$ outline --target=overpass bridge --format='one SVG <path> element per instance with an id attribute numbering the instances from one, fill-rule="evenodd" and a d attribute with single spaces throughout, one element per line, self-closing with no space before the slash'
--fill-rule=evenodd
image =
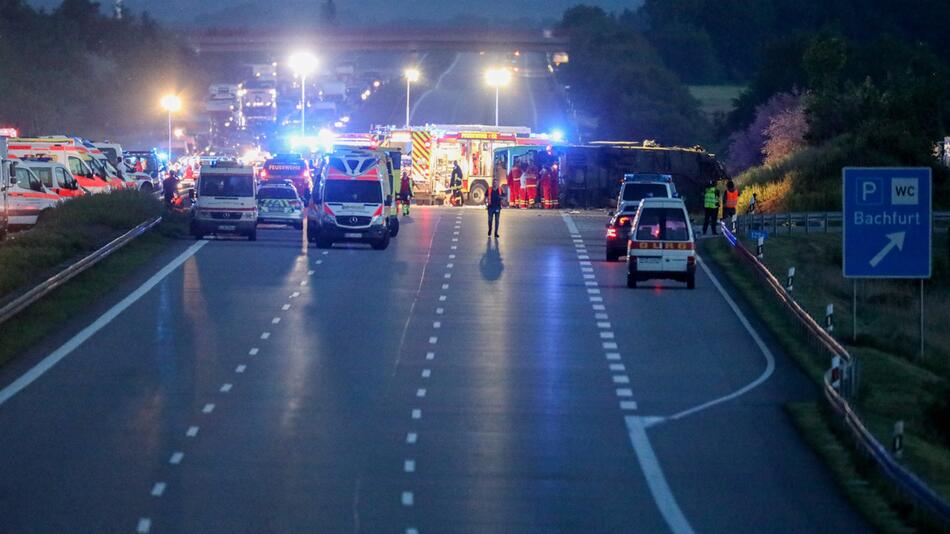
<path id="1" fill-rule="evenodd" d="M 293 31 L 273 29 L 219 28 L 191 34 L 188 39 L 194 50 L 200 54 L 265 52 L 270 53 L 283 53 L 290 49 L 302 47 L 330 51 L 388 51 L 409 52 L 442 50 L 459 51 L 504 51 L 519 50 L 551 53 L 565 51 L 567 47 L 567 40 L 542 30 L 528 31 L 521 29 L 430 29 L 385 27 L 381 28 L 353 28 L 310 31 Z"/>

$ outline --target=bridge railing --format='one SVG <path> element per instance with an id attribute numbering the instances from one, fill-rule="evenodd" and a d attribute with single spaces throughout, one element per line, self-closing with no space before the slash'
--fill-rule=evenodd
<path id="1" fill-rule="evenodd" d="M 872 435 L 848 401 L 857 393 L 859 368 L 857 359 L 803 309 L 785 287 L 724 223 L 721 223 L 722 233 L 736 255 L 752 269 L 773 295 L 780 302 L 783 309 L 797 324 L 810 345 L 830 359 L 831 365 L 822 377 L 822 389 L 832 411 L 840 417 L 839 423 L 849 431 L 858 450 L 872 459 L 878 470 L 906 499 L 946 528 L 950 527 L 950 504 L 913 473 L 899 462 L 884 445 Z M 792 214 L 790 218 L 786 216 L 784 220 L 814 220 L 814 214 Z M 826 228 L 829 219 L 821 218 Z M 772 216 L 765 216 L 768 221 L 772 221 Z M 783 220 L 780 214 L 776 220 Z"/>

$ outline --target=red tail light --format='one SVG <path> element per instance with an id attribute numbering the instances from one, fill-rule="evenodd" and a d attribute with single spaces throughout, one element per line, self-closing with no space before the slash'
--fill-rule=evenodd
<path id="1" fill-rule="evenodd" d="M 687 258 L 687 262 L 689 266 L 694 266 L 696 262 L 696 257 L 694 256 L 690 256 Z"/>
<path id="2" fill-rule="evenodd" d="M 264 179 L 268 176 L 267 170 L 262 168 L 260 171 L 260 178 Z"/>
<path id="3" fill-rule="evenodd" d="M 615 228 L 608 228 L 607 231 L 606 237 L 609 238 L 616 238 L 617 236 L 617 229 Z"/>

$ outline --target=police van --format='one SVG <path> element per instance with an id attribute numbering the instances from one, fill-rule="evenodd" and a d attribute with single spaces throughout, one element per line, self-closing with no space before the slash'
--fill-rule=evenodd
<path id="1" fill-rule="evenodd" d="M 385 181 L 387 174 L 379 153 L 368 150 L 346 150 L 332 153 L 324 162 L 320 178 L 320 182 L 312 196 L 308 211 L 308 240 L 315 243 L 318 248 L 327 248 L 338 242 L 356 242 L 367 243 L 377 250 L 382 250 L 388 247 L 390 240 L 389 218 L 383 209 L 392 204 L 391 195 L 387 196 Z"/>
<path id="2" fill-rule="evenodd" d="M 190 225 L 191 233 L 198 240 L 209 234 L 233 234 L 245 236 L 252 241 L 257 239 L 258 212 L 257 187 L 253 168 L 232 162 L 219 161 L 215 165 L 203 168 L 200 176 L 197 181 L 193 215 Z"/>

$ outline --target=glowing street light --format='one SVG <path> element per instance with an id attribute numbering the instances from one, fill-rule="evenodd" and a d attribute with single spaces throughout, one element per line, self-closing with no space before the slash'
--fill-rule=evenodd
<path id="1" fill-rule="evenodd" d="M 168 119 L 168 150 L 169 166 L 171 162 L 172 146 L 172 114 L 181 110 L 182 108 L 182 101 L 176 94 L 167 94 L 161 98 L 160 103 L 163 110 L 167 111 Z"/>
<path id="2" fill-rule="evenodd" d="M 485 76 L 486 83 L 490 86 L 495 88 L 495 126 L 499 126 L 499 98 L 500 88 L 508 85 L 511 81 L 512 76 L 510 71 L 505 68 L 493 68 L 486 71 Z"/>
<path id="3" fill-rule="evenodd" d="M 404 74 L 407 83 L 406 100 L 406 128 L 409 128 L 410 122 L 410 90 L 411 84 L 417 82 L 420 78 L 421 74 L 419 70 L 415 68 L 409 68 L 405 70 Z"/>
<path id="4" fill-rule="evenodd" d="M 300 77 L 301 81 L 301 136 L 305 136 L 306 93 L 306 77 L 314 71 L 318 65 L 318 59 L 310 52 L 303 51 L 294 53 L 290 57 L 288 63 L 294 74 Z"/>

